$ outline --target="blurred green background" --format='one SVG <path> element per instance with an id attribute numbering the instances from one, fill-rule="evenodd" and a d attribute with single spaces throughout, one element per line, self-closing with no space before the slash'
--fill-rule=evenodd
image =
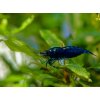
<path id="1" fill-rule="evenodd" d="M 100 21 L 99 14 L 91 13 L 87 14 L 77 14 L 73 13 L 67 14 L 60 14 L 56 13 L 50 14 L 34 14 L 36 13 L 30 14 L 22 14 L 11 13 L 7 14 L 0 14 L 0 86 L 5 87 L 5 86 L 16 87 L 85 87 L 100 86 Z M 74 46 L 78 46 L 89 50 L 95 54 L 97 56 L 93 56 L 88 54 L 84 54 L 72 59 L 73 60 L 66 60 L 65 66 L 57 62 L 55 64 L 56 68 L 49 66 L 46 68 L 45 62 L 46 64 L 47 59 L 42 57 L 39 53 L 39 52 L 44 51 L 52 47 L 59 46 L 67 46 L 69 45 Z"/>

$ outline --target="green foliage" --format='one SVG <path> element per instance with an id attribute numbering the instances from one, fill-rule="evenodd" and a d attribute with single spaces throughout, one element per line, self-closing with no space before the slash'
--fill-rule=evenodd
<path id="1" fill-rule="evenodd" d="M 68 86 L 84 86 L 82 87 L 91 86 L 100 86 L 100 81 L 99 83 L 100 77 L 100 45 L 100 21 L 96 19 L 97 15 L 95 14 L 0 14 L 0 60 L 1 66 L 6 70 L 0 70 L 1 71 L 5 72 L 4 77 L 0 79 L 0 86 L 13 86 L 18 87 L 41 86 L 45 87 L 52 86 Z M 49 49 L 49 48 L 58 46 L 62 47 L 66 45 L 69 45 L 69 43 L 72 45 L 79 46 L 87 49 L 94 53 L 96 57 L 86 54 L 77 57 L 72 59 L 73 60 L 68 59 L 64 66 L 57 62 L 53 65 L 57 66 L 55 68 L 51 66 L 46 67 L 46 64 L 47 58 L 43 58 L 39 53 L 40 53 L 40 51 Z M 63 26 L 63 22 L 64 23 L 67 23 L 70 28 L 70 32 L 66 33 L 65 30 L 67 30 L 68 31 L 67 26 Z M 72 33 L 67 37 L 65 35 L 69 33 Z M 64 30 L 62 26 L 65 28 Z"/>
<path id="2" fill-rule="evenodd" d="M 14 51 L 19 52 L 23 52 L 27 54 L 28 55 L 34 56 L 32 55 L 34 55 L 31 49 L 29 49 L 29 47 L 23 42 L 15 38 L 10 38 L 12 39 L 8 39 L 4 41 L 9 48 Z"/>
<path id="3" fill-rule="evenodd" d="M 69 69 L 75 73 L 76 74 L 84 78 L 88 79 L 88 81 L 92 80 L 90 78 L 90 73 L 83 67 L 82 66 L 82 65 L 77 64 L 73 63 L 75 64 L 68 64 L 67 67 Z"/>
<path id="4" fill-rule="evenodd" d="M 34 19 L 34 16 L 33 15 L 31 16 L 24 21 L 19 28 L 17 28 L 11 31 L 13 32 L 10 33 L 14 34 L 19 32 L 23 30 L 30 24 L 31 24 Z"/>
<path id="5" fill-rule="evenodd" d="M 61 46 L 64 46 L 64 43 L 53 33 L 48 30 L 43 30 L 45 31 L 40 31 L 40 33 L 43 38 L 51 48 L 52 47 L 59 46 L 57 47 Z"/>

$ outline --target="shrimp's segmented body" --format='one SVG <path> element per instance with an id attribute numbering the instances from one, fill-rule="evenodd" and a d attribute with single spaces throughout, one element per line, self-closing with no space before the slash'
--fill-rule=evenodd
<path id="1" fill-rule="evenodd" d="M 41 52 L 39 53 L 43 56 L 48 56 L 49 58 L 46 63 L 46 65 L 47 67 L 47 64 L 52 65 L 56 60 L 60 60 L 63 59 L 76 57 L 80 55 L 85 53 L 89 54 L 93 54 L 94 55 L 93 53 L 88 50 L 78 47 L 74 46 L 67 46 L 65 47 L 54 47 L 47 50 L 43 52 Z"/>

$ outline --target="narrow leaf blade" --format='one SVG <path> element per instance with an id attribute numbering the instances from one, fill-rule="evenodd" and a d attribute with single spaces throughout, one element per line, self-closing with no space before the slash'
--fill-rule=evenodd
<path id="1" fill-rule="evenodd" d="M 64 46 L 64 44 L 55 34 L 48 30 L 44 30 L 40 31 L 40 33 L 41 37 L 45 40 L 48 45 L 52 47 L 57 46 Z"/>
<path id="2" fill-rule="evenodd" d="M 67 67 L 69 69 L 73 72 L 80 76 L 85 78 L 89 80 L 88 81 L 92 80 L 90 78 L 90 73 L 84 68 L 80 65 L 76 64 L 68 64 Z"/>

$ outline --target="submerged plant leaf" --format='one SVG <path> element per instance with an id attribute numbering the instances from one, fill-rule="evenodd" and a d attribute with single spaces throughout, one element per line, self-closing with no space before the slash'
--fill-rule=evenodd
<path id="1" fill-rule="evenodd" d="M 35 53 L 23 42 L 15 38 L 11 38 L 9 39 L 4 41 L 9 48 L 14 51 L 18 52 L 22 52 L 26 53 L 26 54 L 31 56 L 35 56 Z"/>
<path id="2" fill-rule="evenodd" d="M 11 34 L 12 32 L 14 34 L 19 32 L 23 30 L 30 24 L 31 24 L 34 19 L 34 18 L 33 14 L 32 16 L 28 18 L 22 23 L 20 27 L 13 30 L 12 30 Z"/>
<path id="3" fill-rule="evenodd" d="M 50 31 L 48 30 L 42 30 L 41 29 L 40 34 L 45 41 L 46 41 L 48 45 L 52 47 L 57 46 L 64 46 L 64 43 L 56 36 L 58 35 L 56 35 Z"/>
<path id="4" fill-rule="evenodd" d="M 78 64 L 68 64 L 67 67 L 69 69 L 75 73 L 76 74 L 87 79 L 89 80 L 87 81 L 91 81 L 90 77 L 90 73 L 84 68 L 80 65 Z"/>

